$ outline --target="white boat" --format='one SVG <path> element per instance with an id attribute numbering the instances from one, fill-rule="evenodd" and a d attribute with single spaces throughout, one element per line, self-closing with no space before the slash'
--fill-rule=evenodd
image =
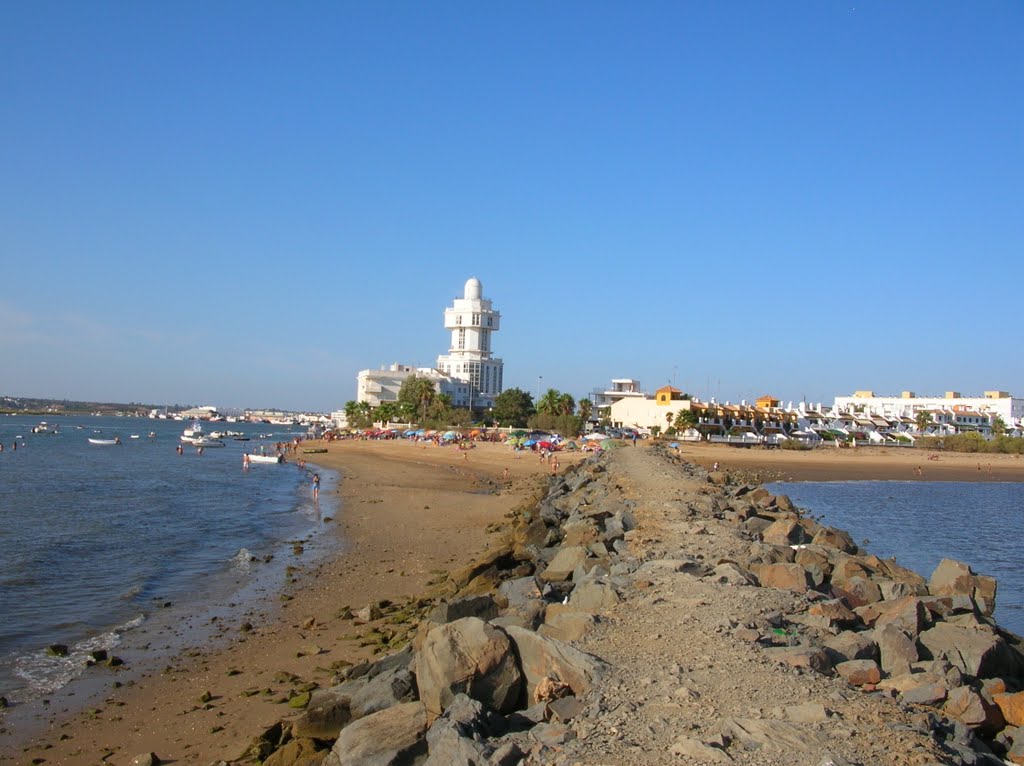
<path id="1" fill-rule="evenodd" d="M 198 448 L 209 448 L 226 447 L 224 442 L 206 437 L 202 437 L 200 438 L 194 438 L 190 441 L 188 443 Z M 183 441 L 186 437 L 182 437 Z"/>
<path id="2" fill-rule="evenodd" d="M 102 446 L 110 446 L 121 445 L 121 441 L 119 438 L 109 439 L 93 438 L 91 437 L 87 439 L 90 444 Z"/>
<path id="3" fill-rule="evenodd" d="M 130 439 L 138 439 L 141 437 L 137 434 L 132 434 L 131 436 L 130 434 Z"/>
<path id="4" fill-rule="evenodd" d="M 247 453 L 245 457 L 247 458 L 247 462 L 252 463 L 281 463 L 285 461 L 282 455 L 271 455 L 249 454 Z"/>
<path id="5" fill-rule="evenodd" d="M 204 433 L 202 425 L 198 420 L 192 423 L 191 427 L 184 430 L 180 438 L 181 442 L 198 447 L 221 447 L 225 446 L 223 442 L 213 438 L 213 434 L 208 435 Z"/>
<path id="6" fill-rule="evenodd" d="M 39 424 L 32 427 L 32 433 L 37 434 L 58 434 L 58 426 L 49 424 L 44 421 Z"/>

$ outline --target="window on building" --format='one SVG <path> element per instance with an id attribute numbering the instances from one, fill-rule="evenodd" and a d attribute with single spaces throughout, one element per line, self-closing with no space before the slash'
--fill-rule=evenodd
<path id="1" fill-rule="evenodd" d="M 482 351 L 489 351 L 489 330 L 481 330 L 481 343 L 480 347 Z"/>
<path id="2" fill-rule="evenodd" d="M 456 319 L 456 323 L 457 325 L 461 325 L 462 323 L 462 315 L 458 315 Z"/>
<path id="3" fill-rule="evenodd" d="M 465 339 L 466 337 L 465 332 L 465 328 L 459 329 L 458 334 L 458 341 L 457 346 L 460 350 L 465 348 Z"/>
<path id="4" fill-rule="evenodd" d="M 480 315 L 475 313 L 472 316 L 472 325 L 475 326 L 479 326 L 480 324 Z"/>

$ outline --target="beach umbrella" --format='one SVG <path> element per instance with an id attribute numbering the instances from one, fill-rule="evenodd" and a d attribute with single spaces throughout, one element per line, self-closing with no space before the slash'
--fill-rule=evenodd
<path id="1" fill-rule="evenodd" d="M 481 431 L 478 429 L 473 429 L 469 434 L 470 437 L 474 437 L 480 435 Z"/>
<path id="2" fill-rule="evenodd" d="M 606 438 L 600 442 L 600 448 L 607 450 L 615 448 L 622 445 L 612 439 Z"/>
<path id="3" fill-rule="evenodd" d="M 575 441 L 569 441 L 563 445 L 563 449 L 571 451 L 577 450 L 579 448 Z"/>
<path id="4" fill-rule="evenodd" d="M 442 439 L 447 440 L 452 440 L 457 438 L 457 434 L 452 431 L 447 431 L 442 435 Z"/>
<path id="5" fill-rule="evenodd" d="M 544 449 L 551 449 L 554 445 L 549 441 L 541 441 L 536 444 L 541 448 Z"/>
<path id="6" fill-rule="evenodd" d="M 527 440 L 523 442 L 523 446 L 530 447 L 531 447 L 537 444 L 536 440 L 532 440 Z"/>
<path id="7" fill-rule="evenodd" d="M 516 430 L 511 433 L 511 436 L 518 438 L 520 438 L 526 436 L 526 432 L 522 430 Z"/>
<path id="8" fill-rule="evenodd" d="M 673 442 L 668 445 L 671 448 L 679 448 L 679 446 L 680 446 L 678 442 Z"/>

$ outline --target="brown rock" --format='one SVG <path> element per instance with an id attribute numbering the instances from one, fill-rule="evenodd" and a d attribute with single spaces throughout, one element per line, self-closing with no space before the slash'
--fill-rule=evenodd
<path id="1" fill-rule="evenodd" d="M 995 607 L 997 584 L 995 578 L 975 574 L 967 564 L 944 558 L 936 568 L 929 581 L 929 594 L 940 596 L 967 596 L 973 598 L 984 614 L 991 615 Z"/>
<path id="2" fill-rule="evenodd" d="M 911 673 L 911 663 L 916 662 L 919 658 L 916 644 L 909 636 L 894 625 L 887 625 L 873 630 L 872 634 L 879 647 L 880 653 L 880 663 L 882 670 L 891 676 L 898 676 Z"/>
<path id="3" fill-rule="evenodd" d="M 431 720 L 440 715 L 458 693 L 463 693 L 499 712 L 510 712 L 518 702 L 521 693 L 522 677 L 517 666 L 509 637 L 501 630 L 473 617 L 468 617 L 431 629 L 416 657 L 416 676 L 420 697 Z"/>
<path id="4" fill-rule="evenodd" d="M 509 627 L 507 632 L 515 644 L 525 679 L 527 697 L 531 699 L 538 683 L 545 678 L 556 680 L 568 685 L 576 696 L 584 695 L 607 672 L 607 665 L 601 660 L 561 642 L 521 628 Z"/>
<path id="5" fill-rule="evenodd" d="M 993 699 L 1004 717 L 1007 723 L 1012 726 L 1024 726 L 1024 692 L 1018 692 L 1016 693 L 999 693 L 993 694 Z"/>
<path id="6" fill-rule="evenodd" d="M 316 742 L 311 739 L 293 739 L 272 754 L 263 762 L 263 766 L 319 766 L 330 753 L 328 749 L 318 749 Z"/>
<path id="7" fill-rule="evenodd" d="M 845 531 L 829 527 L 822 527 L 814 536 L 812 540 L 813 544 L 842 551 L 846 553 L 856 553 L 857 548 L 849 534 Z"/>
<path id="8" fill-rule="evenodd" d="M 879 683 L 881 676 L 881 671 L 877 663 L 872 660 L 850 660 L 836 665 L 834 670 L 852 686 L 860 686 Z"/>
<path id="9" fill-rule="evenodd" d="M 574 571 L 588 556 L 588 550 L 582 546 L 562 547 L 539 576 L 541 580 L 547 582 L 558 582 L 570 579 Z"/>
<path id="10" fill-rule="evenodd" d="M 812 604 L 808 609 L 805 623 L 825 628 L 838 628 L 842 629 L 852 627 L 859 622 L 858 616 L 846 606 L 840 598 Z"/>
<path id="11" fill-rule="evenodd" d="M 992 704 L 968 687 L 963 686 L 950 690 L 942 710 L 947 714 L 958 719 L 970 727 L 976 729 L 985 736 L 992 736 L 1006 725 L 1005 717 L 998 705 Z"/>
<path id="12" fill-rule="evenodd" d="M 332 749 L 332 756 L 340 766 L 364 766 L 368 764 L 411 763 L 426 751 L 427 714 L 422 702 L 412 702 L 393 706 L 356 721 L 343 729 Z"/>
<path id="13" fill-rule="evenodd" d="M 755 570 L 762 587 L 788 590 L 798 593 L 804 593 L 809 590 L 810 584 L 806 570 L 798 564 L 781 564 L 774 564 L 762 565 Z"/>
<path id="14" fill-rule="evenodd" d="M 773 545 L 790 545 L 799 544 L 805 542 L 805 533 L 803 529 L 797 521 L 788 519 L 782 519 L 772 523 L 764 532 L 762 536 L 763 542 Z"/>

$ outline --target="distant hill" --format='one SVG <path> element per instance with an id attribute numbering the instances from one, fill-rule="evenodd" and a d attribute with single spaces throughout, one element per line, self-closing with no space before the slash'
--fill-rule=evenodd
<path id="1" fill-rule="evenodd" d="M 41 398 L 0 396 L 0 414 L 29 414 L 52 415 L 92 414 L 134 416 L 147 416 L 152 409 L 179 409 L 190 405 L 173 405 L 173 406 L 139 403 L 119 403 L 60 400 Z"/>

